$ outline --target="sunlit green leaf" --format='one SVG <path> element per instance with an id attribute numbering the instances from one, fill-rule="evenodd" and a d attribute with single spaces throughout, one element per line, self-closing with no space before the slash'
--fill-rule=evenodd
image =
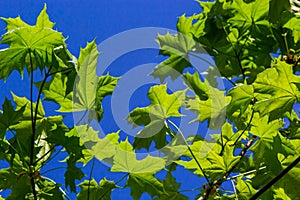
<path id="1" fill-rule="evenodd" d="M 36 65 L 26 65 L 24 63 L 30 63 L 34 61 L 44 60 L 48 57 L 52 57 L 49 55 L 55 47 L 64 46 L 64 42 L 65 40 L 61 33 L 54 30 L 52 28 L 54 24 L 50 21 L 48 16 L 46 12 L 46 4 L 38 18 L 35 26 L 31 26 L 22 21 L 20 17 L 14 19 L 10 18 L 1 18 L 6 22 L 7 26 L 7 33 L 2 36 L 1 44 L 8 44 L 9 48 L 4 49 L 0 50 L 0 67 L 1 71 L 0 76 L 1 79 L 6 79 L 10 74 L 13 70 L 17 70 L 22 74 L 25 66 L 27 67 L 27 71 L 29 72 L 37 67 Z"/>
<path id="2" fill-rule="evenodd" d="M 104 76 L 101 76 L 98 81 L 96 93 L 95 102 L 95 108 L 97 115 L 98 122 L 101 119 L 103 114 L 102 101 L 105 96 L 111 95 L 113 91 L 117 84 L 117 82 L 119 78 L 113 77 L 108 74 Z"/>
<path id="3" fill-rule="evenodd" d="M 136 135 L 134 143 L 134 147 L 138 149 L 143 148 L 148 148 L 154 139 L 157 149 L 165 146 L 166 142 L 166 134 L 169 132 L 166 120 L 170 117 L 180 117 L 183 115 L 179 112 L 179 108 L 183 105 L 183 98 L 184 100 L 186 90 L 177 91 L 172 94 L 167 94 L 167 85 L 157 85 L 150 88 L 148 92 L 148 97 L 151 103 L 149 106 L 142 108 L 135 108 L 130 114 L 127 118 L 128 122 L 134 125 L 134 127 L 144 125 L 142 126 L 146 126 Z"/>
<path id="4" fill-rule="evenodd" d="M 197 118 L 192 121 L 197 121 L 198 119 L 201 123 L 202 122 L 206 120 L 209 120 L 211 128 L 216 129 L 217 129 L 223 125 L 226 113 L 225 114 L 226 104 L 226 98 L 223 91 L 213 87 L 208 83 L 207 83 L 209 98 L 206 100 L 202 100 L 197 96 L 193 99 L 188 100 L 187 103 L 187 109 L 192 111 L 198 114 Z"/>
<path id="5" fill-rule="evenodd" d="M 165 56 L 169 56 L 169 58 L 155 67 L 154 71 L 150 74 L 154 76 L 154 77 L 158 78 L 162 81 L 166 79 L 169 75 L 173 80 L 180 76 L 184 69 L 191 66 L 188 55 L 189 51 L 192 51 L 195 46 L 195 42 L 190 33 L 189 30 L 192 26 L 193 18 L 186 18 L 184 14 L 178 19 L 177 28 L 179 32 L 175 35 L 167 34 L 163 36 L 158 34 L 157 41 L 160 47 L 160 54 Z"/>
<path id="6" fill-rule="evenodd" d="M 268 69 L 263 72 L 259 74 L 254 84 L 253 83 L 255 95 L 259 101 L 255 105 L 255 110 L 259 111 L 263 115 L 269 114 L 271 120 L 277 118 L 281 116 L 286 112 L 290 112 L 294 103 L 298 100 L 299 94 L 298 83 L 300 82 L 300 78 L 294 75 L 292 70 L 292 66 L 284 62 L 277 61 L 273 68 Z"/>
<path id="7" fill-rule="evenodd" d="M 237 181 L 236 188 L 238 191 L 238 198 L 244 200 L 246 200 L 253 196 L 257 191 L 251 184 L 251 181 L 247 180 L 243 180 L 242 178 L 237 178 Z"/>
<path id="8" fill-rule="evenodd" d="M 22 117 L 26 105 L 25 105 L 17 110 L 15 111 L 11 103 L 12 102 L 5 98 L 4 104 L 2 106 L 3 111 L 0 115 L 0 138 L 3 138 L 3 135 L 7 129 L 8 128 L 12 125 L 13 125 L 17 124 Z"/>
<path id="9" fill-rule="evenodd" d="M 233 153 L 233 147 L 230 147 L 228 144 L 225 148 L 224 153 L 221 157 L 217 152 L 213 151 L 212 151 L 209 153 L 207 158 L 211 164 L 211 165 L 206 168 L 206 170 L 212 179 L 215 180 L 216 178 L 220 178 L 225 175 L 226 172 L 228 171 L 239 161 L 240 157 L 241 156 L 234 156 Z"/>
<path id="10" fill-rule="evenodd" d="M 274 193 L 274 199 L 281 200 L 291 200 L 291 199 L 285 192 L 283 188 L 277 188 L 279 189 L 275 189 L 274 191 L 275 195 Z"/>
<path id="11" fill-rule="evenodd" d="M 99 184 L 93 179 L 89 181 L 87 180 L 86 180 L 78 185 L 81 189 L 80 193 L 78 194 L 76 199 L 79 200 L 85 200 L 88 198 L 97 200 L 96 199 L 110 200 L 111 199 L 110 196 L 113 189 L 117 187 L 116 186 L 115 183 L 104 178 L 104 179 L 101 180 Z"/>
<path id="12" fill-rule="evenodd" d="M 227 110 L 226 110 L 229 117 L 230 118 L 234 112 L 239 111 L 240 113 L 244 113 L 249 104 L 253 101 L 254 97 L 254 94 L 253 87 L 249 85 L 240 85 L 242 86 L 238 86 L 232 89 L 228 92 L 227 96 L 231 96 L 231 98 L 232 98 L 230 103 L 227 107 Z"/>
<path id="13" fill-rule="evenodd" d="M 140 173 L 152 173 L 156 172 L 160 170 L 165 167 L 165 162 L 162 158 L 156 157 L 151 156 L 149 155 L 144 158 L 140 160 L 137 160 L 136 155 L 133 151 L 131 145 L 130 145 L 127 140 L 125 143 L 127 147 L 126 148 L 126 149 L 122 148 L 118 148 L 116 154 L 113 159 L 113 165 L 111 169 L 111 171 L 115 172 L 119 172 Z"/>
<path id="14" fill-rule="evenodd" d="M 132 196 L 134 200 L 136 200 L 140 199 L 141 195 L 146 192 L 150 194 L 151 196 L 155 196 L 163 194 L 164 192 L 163 184 L 150 173 L 131 173 L 127 181 L 126 185 L 131 188 L 131 196 Z"/>

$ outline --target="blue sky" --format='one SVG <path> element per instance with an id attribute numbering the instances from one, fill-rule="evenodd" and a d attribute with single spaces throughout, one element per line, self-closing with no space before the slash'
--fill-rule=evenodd
<path id="1" fill-rule="evenodd" d="M 114 35 L 127 30 L 144 27 L 159 27 L 171 29 L 175 29 L 178 16 L 183 14 L 190 15 L 200 11 L 200 7 L 196 1 L 192 0 L 119 0 L 80 1 L 78 0 L 70 1 L 60 1 L 56 0 L 46 1 L 0 0 L 0 6 L 1 10 L 0 17 L 17 17 L 19 14 L 23 20 L 30 24 L 34 24 L 35 20 L 45 3 L 47 3 L 47 10 L 51 20 L 57 23 L 55 27 L 58 31 L 63 32 L 64 36 L 68 38 L 66 42 L 70 51 L 77 57 L 78 56 L 80 47 L 84 47 L 87 42 L 96 38 L 96 42 L 100 43 Z M 113 62 L 109 69 L 110 74 L 118 77 L 133 67 L 147 63 L 157 63 L 165 59 L 165 57 L 158 56 L 158 49 L 149 49 L 147 50 L 133 52 L 122 56 Z M 1 106 L 4 101 L 5 96 L 10 97 L 10 91 L 14 91 L 18 96 L 29 96 L 29 92 L 28 79 L 25 73 L 23 81 L 18 81 L 20 77 L 19 73 L 14 72 L 6 83 L 0 80 L 0 100 Z M 178 178 L 177 181 L 183 183 L 181 189 L 190 189 L 200 187 L 199 179 L 190 173 L 179 168 L 174 175 Z M 96 160 L 96 166 L 94 172 L 94 178 L 98 181 L 105 176 L 109 179 L 117 180 L 123 175 L 107 172 L 108 168 Z M 145 98 L 148 87 L 143 87 L 133 96 L 139 101 L 133 101 L 131 106 L 146 106 L 148 102 Z M 115 123 L 110 121 L 111 117 L 111 112 L 107 110 L 101 123 L 107 132 L 116 131 L 117 128 Z M 44 175 L 63 183 L 63 177 L 64 169 L 57 169 Z M 122 199 L 126 196 L 129 200 L 129 188 L 122 190 L 115 190 L 112 195 L 112 199 Z M 47 103 L 45 108 L 47 113 L 51 113 L 59 107 L 51 103 Z M 56 161 L 50 163 L 47 169 L 63 166 L 65 165 Z M 0 34 L 4 33 L 5 24 L 2 20 L 0 23 Z M 88 164 L 83 170 L 88 174 L 92 164 Z M 67 123 L 72 124 L 72 117 L 67 116 Z M 105 99 L 104 105 L 109 106 L 110 99 Z M 192 197 L 197 193 L 192 192 L 186 194 Z M 118 45 L 111 47 L 112 51 L 118 49 Z M 143 199 L 149 199 L 148 195 L 143 195 Z M 64 155 L 62 154 L 56 158 L 62 159 Z M 99 61 L 101 63 L 101 54 Z M 70 194 L 73 199 L 74 195 Z"/>

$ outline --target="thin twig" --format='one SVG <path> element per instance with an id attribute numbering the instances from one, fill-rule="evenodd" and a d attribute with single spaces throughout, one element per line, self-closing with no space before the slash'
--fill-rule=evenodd
<path id="1" fill-rule="evenodd" d="M 61 151 L 63 148 L 63 146 L 61 146 L 61 147 L 55 154 L 55 155 L 50 158 L 51 159 L 46 160 L 43 162 L 38 170 L 44 166 L 49 162 L 55 158 Z"/>
<path id="2" fill-rule="evenodd" d="M 64 169 L 67 167 L 55 167 L 57 168 L 53 168 L 40 173 L 42 175 L 48 173 L 48 172 L 60 169 Z"/>
<path id="3" fill-rule="evenodd" d="M 239 162 L 238 162 L 229 170 L 228 171 L 225 176 L 225 181 L 230 174 L 237 166 L 241 160 L 242 160 L 249 148 L 250 148 L 257 137 L 258 136 L 253 135 L 251 139 L 249 140 L 245 146 L 241 151 L 239 154 L 240 157 L 241 155 Z M 224 180 L 223 178 L 222 183 Z"/>
<path id="4" fill-rule="evenodd" d="M 53 72 L 49 74 L 50 76 L 54 75 L 58 73 L 64 73 L 68 72 L 72 70 L 72 68 L 68 68 L 66 69 L 65 69 Z"/>
<path id="5" fill-rule="evenodd" d="M 223 178 L 219 179 L 219 180 L 214 182 L 214 183 L 209 185 L 209 187 L 206 191 L 205 195 L 203 199 L 206 200 L 207 200 L 214 187 L 214 186 L 218 186 L 222 185 L 223 182 L 227 180 L 231 172 L 237 167 L 240 162 L 244 157 L 248 149 L 251 147 L 257 136 L 254 135 L 248 142 L 246 145 L 239 154 L 240 158 L 238 162 L 234 165 L 233 165 L 231 169 L 228 170 L 225 174 Z"/>
<path id="6" fill-rule="evenodd" d="M 243 130 L 242 132 L 235 141 L 233 145 L 237 145 L 236 144 L 245 132 L 250 126 L 252 122 L 254 115 L 254 109 L 252 109 L 252 111 L 250 119 L 247 125 Z"/>
<path id="7" fill-rule="evenodd" d="M 243 176 L 250 174 L 251 174 L 258 171 L 259 170 L 266 169 L 266 166 L 262 166 L 264 167 L 261 167 L 257 170 L 253 170 L 243 173 L 230 177 L 227 178 L 227 180 L 237 179 L 235 178 Z"/>
<path id="8" fill-rule="evenodd" d="M 46 156 L 52 151 L 53 151 L 56 146 L 55 144 L 54 146 L 53 146 L 43 155 L 32 164 L 35 165 Z"/>
<path id="9" fill-rule="evenodd" d="M 223 25 L 223 29 L 229 40 L 229 42 L 231 45 L 233 49 L 235 56 L 237 59 L 239 67 L 243 77 L 243 81 L 244 80 L 246 79 L 245 72 L 242 66 L 241 59 L 240 61 L 240 56 L 232 42 L 229 38 L 229 35 L 226 30 L 224 26 Z"/>
<path id="10" fill-rule="evenodd" d="M 237 192 L 235 187 L 234 180 L 232 178 L 231 181 L 234 192 L 236 200 L 238 200 Z"/>
<path id="11" fill-rule="evenodd" d="M 233 86 L 236 86 L 236 83 L 232 81 L 232 80 L 227 77 L 225 77 L 227 81 L 228 80 Z"/>
<path id="12" fill-rule="evenodd" d="M 178 191 L 178 193 L 187 192 L 191 192 L 202 189 L 202 187 L 197 187 L 197 188 L 182 190 Z"/>
<path id="13" fill-rule="evenodd" d="M 254 116 L 254 111 L 252 108 L 252 111 L 250 119 L 247 125 L 243 130 L 242 132 L 235 141 L 233 145 L 237 145 L 236 144 L 245 132 L 250 126 Z M 225 149 L 225 147 L 229 141 L 231 141 L 231 138 L 234 136 L 234 135 L 230 137 L 230 140 L 229 140 L 225 142 L 225 144 L 224 146 L 222 142 L 222 148 L 220 154 L 221 155 L 222 155 Z M 222 137 L 222 131 L 221 133 L 221 139 Z"/>

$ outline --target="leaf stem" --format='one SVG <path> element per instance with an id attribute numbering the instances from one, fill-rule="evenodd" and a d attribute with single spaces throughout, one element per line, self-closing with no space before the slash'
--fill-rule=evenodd
<path id="1" fill-rule="evenodd" d="M 63 146 L 61 146 L 61 148 L 56 152 L 54 156 L 53 156 L 49 159 L 45 161 L 41 164 L 41 167 L 45 165 L 47 165 L 45 164 L 49 162 L 56 157 L 61 151 L 63 148 Z"/>
<path id="2" fill-rule="evenodd" d="M 243 81 L 244 80 L 246 79 L 245 72 L 243 68 L 241 63 L 240 56 L 232 42 L 229 38 L 229 35 L 226 30 L 224 26 L 223 25 L 223 29 L 225 33 L 226 34 L 230 44 L 231 44 L 232 48 L 236 58 L 237 58 L 238 64 L 243 77 Z"/>
<path id="3" fill-rule="evenodd" d="M 204 171 L 196 157 L 189 146 L 189 145 L 185 139 L 185 138 L 182 132 L 177 125 L 170 120 L 167 119 L 168 122 L 173 126 L 174 126 L 179 133 L 183 139 L 185 143 L 185 144 L 187 147 L 193 158 L 197 164 L 197 165 L 202 173 L 207 182 L 207 183 L 211 183 L 210 182 Z"/>
<path id="4" fill-rule="evenodd" d="M 178 191 L 178 193 L 187 192 L 192 192 L 198 190 L 199 190 L 203 187 L 198 187 L 196 188 L 183 190 Z"/>
<path id="5" fill-rule="evenodd" d="M 220 179 L 209 185 L 209 188 L 207 189 L 204 197 L 203 200 L 207 200 L 211 192 L 212 192 L 213 186 L 218 186 L 218 187 L 223 184 L 222 183 L 228 179 L 228 177 L 233 170 L 237 167 L 240 162 L 244 157 L 247 151 L 252 145 L 254 141 L 257 136 L 254 135 L 248 142 L 246 145 L 239 154 L 241 156 L 239 160 L 236 164 L 232 166 L 232 168 L 228 170 L 225 174 L 223 178 Z"/>
<path id="6" fill-rule="evenodd" d="M 33 158 L 34 152 L 33 154 L 34 149 L 34 145 L 35 131 L 34 115 L 33 112 L 33 83 L 34 79 L 33 72 L 33 63 L 31 54 L 31 50 L 29 48 L 30 65 L 30 83 L 30 109 L 31 115 L 32 131 L 31 143 L 30 160 L 30 165 L 34 164 L 33 163 Z"/>
<path id="7" fill-rule="evenodd" d="M 55 167 L 57 168 L 53 168 L 40 173 L 42 175 L 48 173 L 48 172 L 60 169 L 64 169 L 67 167 Z"/>
<path id="8" fill-rule="evenodd" d="M 300 157 L 299 155 L 297 159 L 296 159 L 286 168 L 278 175 L 274 178 L 268 183 L 258 191 L 255 195 L 250 198 L 250 200 L 254 200 L 256 199 L 266 191 L 273 185 L 278 181 L 285 175 L 300 162 Z"/>
<path id="9" fill-rule="evenodd" d="M 262 166 L 264 167 L 261 167 L 257 170 L 253 170 L 243 173 L 230 177 L 227 178 L 227 180 L 235 179 L 235 178 L 243 176 L 250 174 L 251 174 L 258 171 L 259 170 L 267 169 L 266 168 L 266 166 Z"/>
<path id="10" fill-rule="evenodd" d="M 234 192 L 236 200 L 238 200 L 237 192 L 235 187 L 234 180 L 232 178 L 231 181 Z"/>
<path id="11" fill-rule="evenodd" d="M 211 66 L 216 66 L 214 64 L 205 59 L 201 57 L 196 54 L 192 53 L 190 53 L 188 54 L 194 57 L 207 63 Z M 200 72 L 199 71 L 199 73 L 200 73 Z"/>
<path id="12" fill-rule="evenodd" d="M 9 126 L 8 128 L 9 132 L 13 135 L 20 149 L 20 152 L 11 144 L 10 143 L 8 140 L 2 140 L 4 141 L 18 154 L 22 156 L 20 159 L 29 166 L 28 160 L 27 162 L 24 158 L 25 158 L 25 157 L 23 153 L 21 145 L 17 136 Z"/>
<path id="13" fill-rule="evenodd" d="M 35 138 L 35 125 L 33 109 L 33 84 L 34 80 L 33 71 L 33 64 L 32 57 L 31 53 L 32 53 L 30 48 L 28 49 L 30 61 L 30 109 L 31 115 L 32 131 L 30 151 L 30 164 L 29 169 L 32 166 L 34 158 L 34 154 Z M 34 198 L 34 200 L 37 200 L 37 193 L 35 187 L 35 181 L 33 176 L 31 176 L 32 174 L 31 169 L 30 169 L 30 178 L 31 186 Z"/>
<path id="14" fill-rule="evenodd" d="M 240 157 L 241 155 L 239 162 L 238 162 L 234 165 L 233 165 L 231 169 L 228 170 L 225 176 L 225 178 L 226 180 L 230 174 L 236 167 L 243 158 L 250 147 L 251 147 L 257 136 L 253 135 L 251 139 L 249 140 L 245 146 L 241 151 L 239 154 Z M 223 183 L 224 179 L 222 179 L 222 181 Z"/>
<path id="15" fill-rule="evenodd" d="M 244 128 L 242 132 L 235 141 L 233 145 L 237 145 L 236 144 L 245 132 L 250 126 L 252 122 L 254 115 L 254 109 L 252 109 L 251 117 L 250 118 L 249 122 L 245 128 Z"/>
<path id="16" fill-rule="evenodd" d="M 74 124 L 79 125 L 80 123 L 84 118 L 88 112 L 88 110 L 85 110 L 83 114 L 79 120 Z"/>
<path id="17" fill-rule="evenodd" d="M 68 69 L 64 69 L 50 73 L 49 75 L 51 75 L 51 76 L 56 74 L 59 73 L 66 73 L 70 71 L 72 71 L 73 68 L 66 68 Z"/>
<path id="18" fill-rule="evenodd" d="M 53 146 L 43 155 L 32 164 L 35 165 L 47 155 L 57 146 L 55 145 Z"/>

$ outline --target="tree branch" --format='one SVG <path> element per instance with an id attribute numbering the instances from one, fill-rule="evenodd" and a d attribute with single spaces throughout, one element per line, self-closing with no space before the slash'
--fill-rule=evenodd
<path id="1" fill-rule="evenodd" d="M 278 181 L 285 175 L 300 162 L 300 156 L 298 156 L 298 158 L 294 161 L 278 175 L 274 178 L 268 183 L 258 191 L 255 195 L 250 198 L 250 200 L 255 200 L 261 195 L 265 192 L 273 185 Z"/>
<path id="2" fill-rule="evenodd" d="M 244 148 L 243 148 L 239 154 L 240 157 L 241 155 L 239 162 L 236 163 L 232 168 L 227 171 L 223 178 L 220 179 L 209 185 L 207 189 L 206 190 L 205 196 L 204 196 L 203 200 L 207 200 L 208 199 L 210 194 L 216 186 L 218 189 L 222 184 L 223 182 L 227 180 L 230 174 L 238 165 L 245 155 L 248 149 L 251 147 L 257 136 L 254 135 L 247 143 Z"/>

